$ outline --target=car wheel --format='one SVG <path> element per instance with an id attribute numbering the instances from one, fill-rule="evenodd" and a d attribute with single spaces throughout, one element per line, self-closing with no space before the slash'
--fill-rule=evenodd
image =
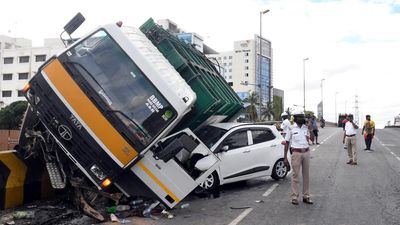
<path id="1" fill-rule="evenodd" d="M 279 159 L 275 164 L 273 168 L 273 170 L 271 176 L 273 179 L 277 180 L 285 178 L 288 172 L 289 168 L 284 164 L 284 160 L 283 159 Z"/>
<path id="2" fill-rule="evenodd" d="M 203 182 L 195 189 L 195 193 L 198 194 L 202 194 L 206 192 L 210 192 L 216 189 L 216 188 L 219 184 L 219 180 L 217 172 L 214 171 L 214 172 L 209 175 L 204 182 Z"/>

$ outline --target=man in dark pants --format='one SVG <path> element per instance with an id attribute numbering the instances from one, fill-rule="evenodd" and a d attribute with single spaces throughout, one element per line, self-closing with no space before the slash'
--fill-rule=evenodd
<path id="1" fill-rule="evenodd" d="M 363 127 L 362 132 L 364 135 L 364 136 L 366 147 L 364 150 L 365 150 L 368 152 L 372 152 L 371 146 L 372 140 L 375 134 L 375 122 L 372 120 L 371 119 L 370 115 L 366 115 L 366 120 Z"/>

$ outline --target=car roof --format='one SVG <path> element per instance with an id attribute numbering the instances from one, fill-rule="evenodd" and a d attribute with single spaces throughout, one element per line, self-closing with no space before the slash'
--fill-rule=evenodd
<path id="1" fill-rule="evenodd" d="M 218 123 L 210 124 L 210 126 L 212 126 L 220 128 L 225 130 L 229 130 L 235 128 L 235 127 L 244 126 L 262 126 L 270 128 L 274 127 L 276 126 L 269 125 L 258 123 L 238 123 L 231 122 L 227 123 Z"/>

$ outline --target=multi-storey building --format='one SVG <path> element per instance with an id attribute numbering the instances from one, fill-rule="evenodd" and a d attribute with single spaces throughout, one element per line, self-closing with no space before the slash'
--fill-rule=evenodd
<path id="1" fill-rule="evenodd" d="M 218 61 L 218 65 L 222 68 L 223 73 L 221 73 L 227 81 L 242 99 L 248 97 L 251 92 L 261 93 L 261 100 L 264 105 L 270 101 L 272 103 L 272 82 L 273 84 L 272 75 L 272 53 L 271 42 L 263 38 L 262 41 L 262 53 L 260 58 L 260 37 L 255 34 L 255 39 L 251 40 L 234 41 L 234 50 L 232 51 L 213 54 L 208 54 L 207 56 Z M 261 63 L 261 71 L 260 68 L 260 61 Z"/>
<path id="2" fill-rule="evenodd" d="M 24 100 L 21 90 L 28 81 L 36 72 L 39 66 L 48 59 L 48 58 L 57 53 L 63 48 L 62 42 L 56 39 L 45 39 L 45 43 L 43 47 L 32 47 L 32 43 L 31 40 L 20 38 L 12 38 L 4 35 L 0 35 L 0 107 L 6 106 L 15 101 Z"/>

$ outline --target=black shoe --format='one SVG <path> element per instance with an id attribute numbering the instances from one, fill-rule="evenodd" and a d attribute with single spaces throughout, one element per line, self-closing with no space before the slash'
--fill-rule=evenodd
<path id="1" fill-rule="evenodd" d="M 368 148 L 363 149 L 366 150 L 368 150 Z"/>

